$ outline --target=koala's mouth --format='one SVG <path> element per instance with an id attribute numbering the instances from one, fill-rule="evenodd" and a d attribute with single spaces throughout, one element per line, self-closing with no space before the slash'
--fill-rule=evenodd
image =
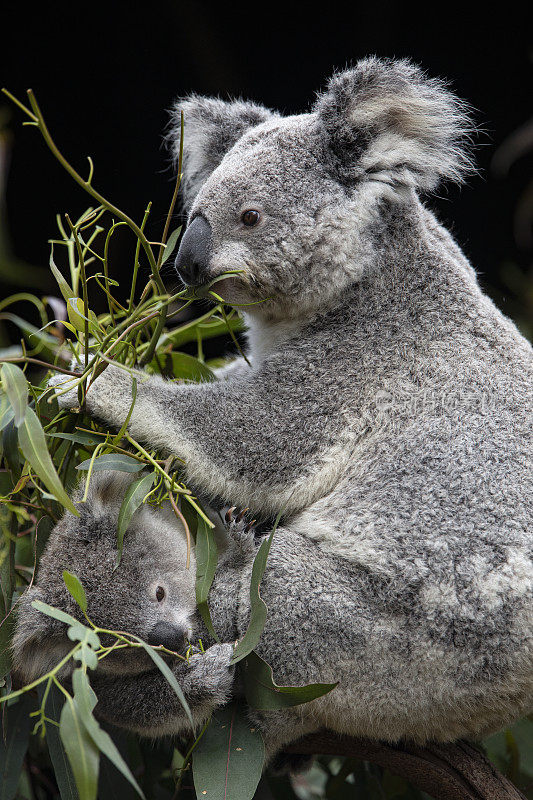
<path id="1" fill-rule="evenodd" d="M 218 302 L 218 298 L 220 298 L 229 304 L 236 303 L 245 303 L 249 298 L 244 281 L 237 275 L 231 275 L 225 276 L 222 274 L 219 278 L 212 279 L 193 286 L 187 286 L 188 294 L 196 298 L 203 299 L 207 298 Z"/>

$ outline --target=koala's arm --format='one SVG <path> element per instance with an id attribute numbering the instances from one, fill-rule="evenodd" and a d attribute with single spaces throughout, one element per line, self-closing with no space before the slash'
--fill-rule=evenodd
<path id="1" fill-rule="evenodd" d="M 335 440 L 335 430 L 331 414 L 325 414 L 320 396 L 303 396 L 301 382 L 295 381 L 288 356 L 283 363 L 249 369 L 245 377 L 238 375 L 225 380 L 202 384 L 176 384 L 155 376 L 147 378 L 139 373 L 136 402 L 129 424 L 130 435 L 154 447 L 174 453 L 185 461 L 187 478 L 200 492 L 221 498 L 227 503 L 250 507 L 259 513 L 276 514 L 282 507 L 289 513 L 304 507 L 328 492 L 334 483 L 332 465 L 342 470 L 342 459 L 326 458 Z M 132 403 L 132 377 L 124 370 L 111 364 L 88 389 L 86 401 L 88 412 L 119 428 L 123 423 Z M 60 404 L 68 407 L 77 406 L 76 392 L 59 395 Z M 52 380 L 57 387 L 65 379 L 61 377 Z"/>
<path id="2" fill-rule="evenodd" d="M 91 678 L 91 683 L 99 701 L 94 712 L 101 719 L 128 730 L 149 736 L 157 736 L 177 733 L 190 727 L 190 723 L 178 698 L 161 672 L 157 669 L 150 672 L 127 676 L 96 672 Z M 230 644 L 215 644 L 205 652 L 191 657 L 188 664 L 180 661 L 173 668 L 173 672 L 189 705 L 196 726 L 201 725 L 216 708 L 226 703 L 230 698 L 234 676 L 234 668 L 229 666 L 234 646 Z"/>

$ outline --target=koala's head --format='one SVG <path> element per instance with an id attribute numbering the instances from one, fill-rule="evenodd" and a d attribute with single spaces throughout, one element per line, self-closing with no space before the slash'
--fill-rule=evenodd
<path id="1" fill-rule="evenodd" d="M 192 556 L 190 567 L 186 569 L 186 541 L 184 532 L 170 510 L 158 510 L 143 506 L 135 513 L 125 536 L 121 562 L 117 568 L 117 527 L 119 510 L 131 477 L 117 472 L 102 472 L 93 474 L 86 503 L 78 502 L 79 518 L 67 512 L 51 533 L 41 560 L 35 585 L 23 595 L 19 605 L 13 647 L 15 669 L 28 681 L 50 669 L 74 646 L 66 636 L 68 626 L 34 609 L 31 604 L 35 599 L 54 606 L 85 622 L 82 613 L 66 588 L 62 574 L 65 569 L 80 578 L 87 597 L 89 618 L 100 628 L 133 633 L 153 645 L 162 645 L 178 653 L 183 650 L 192 632 L 191 622 L 195 609 L 195 562 Z M 101 670 L 132 673 L 144 670 L 150 663 L 147 656 L 138 650 L 126 649 L 101 660 Z"/>
<path id="2" fill-rule="evenodd" d="M 379 242 L 383 212 L 393 204 L 414 202 L 416 192 L 432 190 L 443 177 L 458 181 L 472 166 L 463 144 L 472 130 L 464 105 L 445 89 L 441 81 L 426 78 L 422 71 L 408 61 L 389 61 L 369 57 L 347 71 L 333 75 L 325 92 L 319 95 L 311 113 L 285 117 L 255 104 L 192 96 L 175 104 L 172 132 L 168 135 L 178 156 L 181 111 L 184 115 L 184 142 L 182 196 L 190 218 L 175 262 L 178 273 L 186 285 L 200 287 L 227 270 L 243 270 L 239 278 L 227 278 L 214 285 L 213 289 L 231 303 L 259 303 L 246 309 L 249 313 L 269 316 L 298 314 L 341 293 L 348 284 L 358 281 L 372 265 Z"/>

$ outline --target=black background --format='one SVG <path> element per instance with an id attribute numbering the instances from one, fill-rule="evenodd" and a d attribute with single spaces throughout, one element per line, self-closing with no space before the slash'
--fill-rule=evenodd
<path id="1" fill-rule="evenodd" d="M 476 108 L 475 117 L 484 132 L 478 137 L 477 160 L 480 170 L 462 189 L 442 187 L 430 203 L 452 229 L 479 272 L 481 280 L 505 310 L 509 300 L 502 274 L 509 261 L 527 270 L 530 257 L 527 230 L 519 247 L 513 232 L 513 217 L 519 197 L 527 188 L 533 164 L 532 152 L 515 163 L 507 176 L 499 177 L 491 170 L 491 160 L 501 142 L 531 117 L 533 47 L 530 18 L 519 15 L 517 3 L 480 15 L 467 7 L 428 6 L 424 12 L 401 3 L 370 3 L 343 8 L 339 5 L 295 5 L 170 3 L 42 4 L 35 10 L 22 3 L 9 3 L 2 17 L 2 83 L 19 97 L 32 86 L 58 145 L 81 172 L 87 170 L 85 155 L 92 155 L 96 168 L 94 185 L 139 222 L 148 199 L 155 201 L 149 236 L 159 238 L 172 189 L 172 174 L 161 141 L 172 99 L 189 91 L 250 98 L 287 113 L 305 111 L 332 72 L 368 54 L 413 58 L 431 74 L 448 78 L 454 90 Z M 79 213 L 91 203 L 52 158 L 34 128 L 21 127 L 22 113 L 9 109 L 7 125 L 11 141 L 11 162 L 7 186 L 8 224 L 15 255 L 43 268 L 49 260 L 47 239 L 55 235 L 55 212 Z M 116 270 L 130 270 L 129 255 L 119 247 L 115 255 Z"/>

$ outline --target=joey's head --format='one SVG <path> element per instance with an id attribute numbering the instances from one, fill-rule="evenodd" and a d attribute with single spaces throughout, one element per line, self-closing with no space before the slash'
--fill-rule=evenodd
<path id="1" fill-rule="evenodd" d="M 212 289 L 233 304 L 257 303 L 245 309 L 251 314 L 284 317 L 301 314 L 341 296 L 347 285 L 358 281 L 372 265 L 387 233 L 386 215 L 392 205 L 416 203 L 416 192 L 433 190 L 442 177 L 458 181 L 471 164 L 462 144 L 471 129 L 463 105 L 436 80 L 428 78 L 410 62 L 368 58 L 348 70 L 333 76 L 309 113 L 285 117 L 254 104 L 192 96 L 175 104 L 170 139 L 178 155 L 181 110 L 184 115 L 183 197 L 189 221 L 176 258 L 176 268 L 185 285 L 201 287 L 228 270 L 240 270 L 240 275 L 217 282 Z"/>
<path id="2" fill-rule="evenodd" d="M 41 560 L 36 583 L 21 597 L 13 646 L 15 667 L 25 679 L 30 680 L 50 669 L 73 645 L 67 637 L 67 626 L 32 608 L 32 601 L 39 600 L 60 609 L 85 622 L 83 615 L 66 588 L 62 571 L 68 570 L 80 579 L 87 597 L 87 613 L 92 622 L 102 628 L 132 633 L 154 645 L 160 645 L 182 653 L 192 633 L 192 620 L 195 609 L 195 565 L 192 557 L 190 568 L 186 568 L 186 537 L 171 511 L 141 507 L 134 515 L 125 535 L 122 558 L 117 568 L 117 529 L 119 509 L 132 477 L 116 472 L 99 472 L 92 476 L 87 502 L 81 503 L 81 493 L 76 504 L 81 516 L 75 516 L 67 512 L 51 533 Z M 99 669 L 124 673 L 143 672 L 150 663 L 141 651 L 129 649 L 117 652 L 102 660 Z"/>

